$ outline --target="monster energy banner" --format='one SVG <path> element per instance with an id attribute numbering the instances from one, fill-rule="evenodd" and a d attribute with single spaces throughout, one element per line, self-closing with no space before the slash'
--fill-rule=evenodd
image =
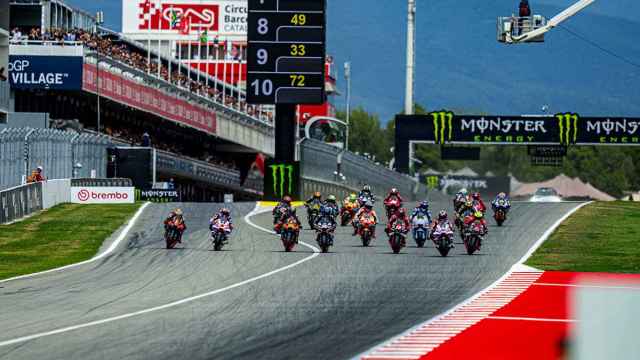
<path id="1" fill-rule="evenodd" d="M 264 189 L 264 200 L 269 201 L 277 201 L 286 195 L 288 195 L 295 199 L 300 198 L 300 169 L 299 162 L 287 162 L 270 160 L 267 161 L 265 166 Z"/>
<path id="2" fill-rule="evenodd" d="M 400 115 L 396 117 L 396 133 L 397 139 L 438 144 L 496 144 L 541 145 L 545 144 L 568 145 L 640 145 L 640 118 L 618 118 L 584 117 L 574 113 L 565 113 L 552 116 L 487 116 L 457 115 L 449 111 L 438 111 L 426 115 L 414 116 L 408 116 Z"/>
<path id="3" fill-rule="evenodd" d="M 510 177 L 475 177 L 451 175 L 423 175 L 421 179 L 422 183 L 426 185 L 430 191 L 434 190 L 442 192 L 449 195 L 453 195 L 458 191 L 463 188 L 469 191 L 475 191 L 480 192 L 485 196 L 491 197 L 501 192 L 510 193 Z"/>

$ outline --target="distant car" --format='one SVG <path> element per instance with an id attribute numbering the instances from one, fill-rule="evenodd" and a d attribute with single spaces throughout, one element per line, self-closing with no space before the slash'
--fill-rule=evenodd
<path id="1" fill-rule="evenodd" d="M 549 203 L 561 202 L 562 200 L 556 191 L 552 188 L 539 188 L 530 199 L 531 202 L 551 202 Z"/>

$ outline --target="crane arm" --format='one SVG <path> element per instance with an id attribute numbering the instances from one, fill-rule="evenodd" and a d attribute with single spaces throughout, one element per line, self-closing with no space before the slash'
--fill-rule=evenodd
<path id="1" fill-rule="evenodd" d="M 521 42 L 525 42 L 529 40 L 529 39 L 533 39 L 548 32 L 557 26 L 561 23 L 573 16 L 597 0 L 580 0 L 554 17 L 548 21 L 546 25 L 542 27 L 524 34 L 517 36 L 513 36 L 512 39 L 514 43 Z"/>

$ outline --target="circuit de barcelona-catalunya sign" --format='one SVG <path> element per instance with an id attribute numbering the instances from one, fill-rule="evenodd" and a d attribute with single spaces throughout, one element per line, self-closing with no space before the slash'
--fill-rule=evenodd
<path id="1" fill-rule="evenodd" d="M 581 145 L 640 145 L 640 118 L 583 117 L 575 113 L 563 113 L 552 116 L 489 116 L 457 115 L 449 111 L 438 111 L 423 115 L 406 116 L 402 115 L 396 116 L 396 139 L 395 154 L 397 169 L 402 172 L 409 172 L 409 153 L 410 143 L 492 145 L 562 145 L 566 146 Z"/>

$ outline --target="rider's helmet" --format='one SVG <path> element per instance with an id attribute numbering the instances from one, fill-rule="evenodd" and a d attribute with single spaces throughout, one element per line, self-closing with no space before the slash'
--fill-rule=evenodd
<path id="1" fill-rule="evenodd" d="M 178 208 L 174 210 L 173 213 L 175 216 L 179 216 L 179 217 L 183 216 L 183 211 L 180 209 Z"/>
<path id="2" fill-rule="evenodd" d="M 477 219 L 481 219 L 485 216 L 484 215 L 481 211 L 477 211 L 474 213 L 474 217 Z"/>
<path id="3" fill-rule="evenodd" d="M 327 202 L 336 203 L 336 197 L 333 195 L 329 195 L 327 199 Z"/>
<path id="4" fill-rule="evenodd" d="M 368 185 L 364 185 L 362 191 L 367 192 L 371 192 L 371 187 Z"/>
<path id="5" fill-rule="evenodd" d="M 501 192 L 496 196 L 501 199 L 505 199 L 507 197 L 506 193 L 502 192 Z"/>
<path id="6" fill-rule="evenodd" d="M 429 209 L 429 205 L 428 201 L 425 200 L 420 203 L 419 208 L 424 211 L 427 211 Z"/>
<path id="7" fill-rule="evenodd" d="M 472 199 L 475 200 L 480 200 L 481 198 L 481 196 L 479 192 L 476 192 L 472 194 Z"/>
<path id="8" fill-rule="evenodd" d="M 467 200 L 465 203 L 465 207 L 467 208 L 471 208 L 473 207 L 473 203 L 471 201 Z"/>
<path id="9" fill-rule="evenodd" d="M 396 188 L 392 188 L 390 191 L 390 195 L 397 195 L 395 196 L 399 195 L 399 190 Z"/>
<path id="10" fill-rule="evenodd" d="M 353 202 L 357 200 L 357 194 L 354 193 L 350 194 L 349 199 L 349 200 Z"/>
<path id="11" fill-rule="evenodd" d="M 315 200 L 316 199 L 320 199 L 321 197 L 321 193 L 319 192 L 315 192 L 313 196 Z"/>
<path id="12" fill-rule="evenodd" d="M 446 211 L 445 210 L 441 210 L 438 215 L 438 220 L 443 221 L 447 220 L 448 219 L 448 215 Z"/>
<path id="13" fill-rule="evenodd" d="M 367 201 L 364 205 L 365 208 L 369 210 L 371 210 L 373 207 L 373 203 L 371 201 Z"/>
<path id="14" fill-rule="evenodd" d="M 230 210 L 226 208 L 222 208 L 220 211 L 220 214 L 226 216 L 230 216 Z"/>
<path id="15" fill-rule="evenodd" d="M 292 201 L 292 199 L 289 195 L 283 197 L 283 203 L 285 203 L 290 205 Z"/>
<path id="16" fill-rule="evenodd" d="M 43 171 L 43 167 L 41 166 L 39 166 L 36 168 L 39 173 L 41 173 Z"/>

